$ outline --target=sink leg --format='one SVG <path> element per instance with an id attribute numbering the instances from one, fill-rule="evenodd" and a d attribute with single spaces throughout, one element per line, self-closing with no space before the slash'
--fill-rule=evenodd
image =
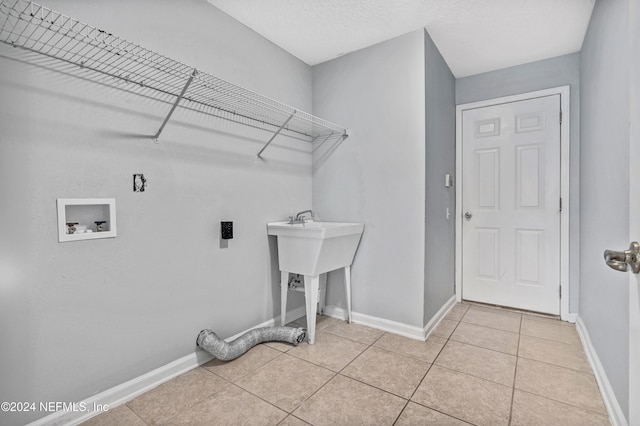
<path id="1" fill-rule="evenodd" d="M 326 304 L 326 286 L 328 273 L 325 273 L 320 275 L 319 287 L 319 313 L 322 315 L 324 312 Z"/>
<path id="2" fill-rule="evenodd" d="M 288 283 L 289 273 L 287 272 L 281 271 L 281 280 L 280 284 L 281 290 L 281 317 L 280 321 L 282 327 L 286 324 L 286 310 L 288 287 Z"/>
<path id="3" fill-rule="evenodd" d="M 350 274 L 351 266 L 345 266 L 344 271 L 345 276 L 344 280 L 345 284 L 345 294 L 347 307 L 348 319 L 348 323 L 352 323 L 351 302 L 351 272 Z"/>
<path id="4" fill-rule="evenodd" d="M 314 344 L 315 338 L 316 317 L 318 300 L 319 282 L 319 276 L 310 276 L 304 275 L 305 298 L 306 306 L 307 326 L 308 344 Z"/>

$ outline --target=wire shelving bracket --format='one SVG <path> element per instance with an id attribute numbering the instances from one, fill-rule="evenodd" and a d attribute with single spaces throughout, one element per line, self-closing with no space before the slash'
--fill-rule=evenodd
<path id="1" fill-rule="evenodd" d="M 279 134 L 310 141 L 348 138 L 348 132 L 346 128 L 264 96 L 162 55 L 36 3 L 26 0 L 0 0 L 0 42 L 48 57 L 102 75 L 125 81 L 142 90 L 152 90 L 174 99 L 172 107 L 153 138 L 157 140 L 176 108 L 182 103 L 187 103 L 196 110 L 206 110 L 218 117 L 273 133 L 258 154 L 258 158 Z"/>

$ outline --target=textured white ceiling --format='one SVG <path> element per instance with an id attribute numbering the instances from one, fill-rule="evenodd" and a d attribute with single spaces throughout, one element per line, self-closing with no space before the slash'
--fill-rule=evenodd
<path id="1" fill-rule="evenodd" d="M 595 0 L 207 0 L 212 4 L 308 64 L 314 65 L 420 28 L 426 27 L 456 78 L 580 51 Z"/>

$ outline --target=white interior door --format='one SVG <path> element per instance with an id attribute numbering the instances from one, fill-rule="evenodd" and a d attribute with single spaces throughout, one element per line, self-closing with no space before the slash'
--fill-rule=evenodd
<path id="1" fill-rule="evenodd" d="M 630 29 L 630 70 L 629 74 L 630 82 L 630 212 L 630 241 L 640 241 L 640 76 L 640 57 L 636 54 L 640 48 L 640 6 L 639 2 L 630 1 L 629 25 Z M 640 274 L 629 274 L 629 298 L 630 302 L 629 335 L 629 387 L 629 425 L 640 425 Z"/>
<path id="2" fill-rule="evenodd" d="M 629 383 L 630 387 L 629 396 L 629 425 L 640 425 L 640 274 L 629 274 L 629 299 L 630 303 L 629 310 L 629 351 Z M 640 241 L 640 195 L 640 150 L 640 131 L 636 128 L 635 135 L 631 134 L 630 151 L 630 241 Z M 640 121 L 640 117 L 631 118 L 633 120 Z M 639 121 L 635 126 L 640 127 Z"/>
<path id="3" fill-rule="evenodd" d="M 629 172 L 629 240 L 632 242 L 628 250 L 605 250 L 605 261 L 615 270 L 622 271 L 629 274 L 629 426 L 640 426 L 640 256 L 637 249 L 637 244 L 640 240 L 640 117 L 636 114 L 640 113 L 640 81 L 631 84 L 630 99 Z M 640 61 L 638 61 L 638 68 L 640 72 Z"/>
<path id="4" fill-rule="evenodd" d="M 462 220 L 462 298 L 470 300 L 554 314 L 559 314 L 560 307 L 560 94 L 462 111 L 462 211 L 465 216 Z"/>

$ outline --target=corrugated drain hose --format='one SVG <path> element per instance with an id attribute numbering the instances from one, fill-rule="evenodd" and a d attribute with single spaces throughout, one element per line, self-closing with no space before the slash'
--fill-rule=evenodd
<path id="1" fill-rule="evenodd" d="M 225 361 L 232 360 L 242 355 L 257 344 L 272 341 L 279 341 L 289 343 L 296 345 L 300 344 L 306 338 L 306 329 L 281 326 L 252 329 L 231 342 L 227 342 L 216 335 L 212 330 L 206 329 L 201 331 L 197 338 L 197 346 L 208 352 L 216 358 Z"/>

